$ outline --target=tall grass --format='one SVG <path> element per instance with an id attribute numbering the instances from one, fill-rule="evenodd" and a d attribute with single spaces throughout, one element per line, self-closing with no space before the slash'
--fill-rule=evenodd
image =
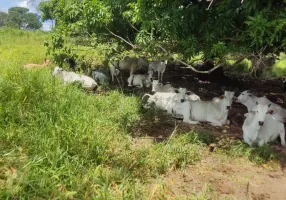
<path id="1" fill-rule="evenodd" d="M 31 198 L 42 199 L 69 199 L 73 198 L 82 199 L 144 199 L 148 197 L 149 191 L 147 186 L 150 180 L 172 168 L 183 168 L 189 163 L 194 163 L 201 158 L 200 144 L 189 143 L 187 136 L 174 137 L 173 141 L 153 145 L 148 148 L 132 148 L 132 141 L 128 131 L 130 126 L 140 119 L 140 102 L 135 96 L 126 96 L 117 91 L 111 91 L 103 95 L 88 94 L 74 85 L 64 85 L 52 77 L 50 67 L 32 70 L 23 69 L 23 64 L 31 62 L 41 62 L 45 55 L 44 40 L 49 39 L 49 35 L 39 32 L 26 32 L 10 29 L 0 29 L 0 75 L 0 199 L 13 198 L 27 199 Z"/>

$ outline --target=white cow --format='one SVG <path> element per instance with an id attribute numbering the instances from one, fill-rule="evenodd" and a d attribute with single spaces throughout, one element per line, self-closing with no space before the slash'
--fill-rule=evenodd
<path id="1" fill-rule="evenodd" d="M 167 61 L 166 59 L 164 62 L 156 61 L 150 62 L 149 65 L 149 70 L 153 70 L 154 72 L 158 71 L 158 80 L 162 82 L 163 82 L 163 75 L 166 69 Z"/>
<path id="2" fill-rule="evenodd" d="M 254 143 L 258 143 L 259 147 L 266 143 L 272 141 L 274 141 L 280 134 L 281 144 L 284 148 L 286 146 L 285 141 L 285 131 L 283 123 L 273 120 L 271 116 L 273 112 L 274 111 L 270 109 L 271 105 L 272 104 L 266 105 L 257 103 L 256 105 L 249 113 L 245 114 L 246 118 L 244 122 L 242 127 L 243 133 L 243 138 L 245 142 L 251 146 Z"/>
<path id="3" fill-rule="evenodd" d="M 152 92 L 159 92 L 174 93 L 174 89 L 175 90 L 171 85 L 172 84 L 165 84 L 167 85 L 159 84 L 159 80 L 153 80 L 152 87 Z"/>
<path id="4" fill-rule="evenodd" d="M 77 74 L 73 72 L 69 72 L 64 70 L 61 68 L 57 66 L 54 70 L 53 72 L 53 76 L 60 78 L 64 83 L 70 83 L 75 82 L 77 81 L 81 83 L 83 88 L 88 90 L 92 90 L 96 89 L 98 85 L 97 84 L 92 78 L 84 75 Z"/>
<path id="5" fill-rule="evenodd" d="M 264 96 L 262 97 L 258 97 L 253 94 L 249 91 L 245 91 L 241 93 L 237 99 L 236 102 L 240 103 L 246 106 L 249 113 L 256 105 L 256 102 L 260 104 L 267 105 L 271 104 L 270 110 L 271 109 L 275 112 L 272 114 L 272 118 L 278 121 L 283 123 L 285 122 L 286 114 L 286 109 L 285 109 L 278 105 L 274 103 L 269 100 Z"/>
<path id="6" fill-rule="evenodd" d="M 168 114 L 172 114 L 172 106 L 178 102 L 184 102 L 186 99 L 186 95 L 190 94 L 189 93 L 186 88 L 180 88 L 175 90 L 174 89 L 174 93 L 156 92 L 154 95 L 146 94 L 142 97 L 142 100 L 145 96 L 149 96 L 149 100 L 148 98 L 147 103 L 144 107 L 145 108 L 149 108 L 152 103 L 154 103 L 156 107 L 165 111 L 167 111 Z"/>
<path id="7" fill-rule="evenodd" d="M 153 80 L 152 87 L 152 92 L 156 92 L 169 93 L 173 93 L 175 92 L 175 88 L 172 87 L 171 84 L 168 84 L 164 85 L 158 82 L 160 81 L 157 80 Z M 199 96 L 192 92 L 188 91 L 187 91 L 185 100 L 195 101 L 199 101 L 201 100 Z"/>
<path id="8" fill-rule="evenodd" d="M 152 73 L 148 73 L 150 74 L 134 74 L 129 77 L 127 81 L 128 81 L 128 86 L 136 86 L 142 88 L 144 85 L 149 88 L 151 85 L 151 83 Z"/>
<path id="9" fill-rule="evenodd" d="M 113 82 L 114 82 L 114 78 L 116 75 L 117 77 L 120 72 L 119 69 L 116 68 L 116 62 L 112 62 L 110 65 L 110 73 L 112 81 Z"/>
<path id="10" fill-rule="evenodd" d="M 104 73 L 96 71 L 92 71 L 92 75 L 93 79 L 101 84 L 108 84 L 109 79 Z"/>
<path id="11" fill-rule="evenodd" d="M 209 122 L 214 126 L 221 126 L 225 124 L 229 124 L 229 120 L 227 120 L 228 113 L 231 107 L 234 95 L 234 92 L 226 91 L 225 91 L 224 95 L 218 98 L 213 98 L 213 100 L 211 101 L 187 101 L 180 103 L 176 103 L 173 107 L 172 113 L 175 118 L 177 118 L 179 114 L 183 116 L 183 122 L 185 122 L 191 124 L 197 124 L 200 122 Z"/>

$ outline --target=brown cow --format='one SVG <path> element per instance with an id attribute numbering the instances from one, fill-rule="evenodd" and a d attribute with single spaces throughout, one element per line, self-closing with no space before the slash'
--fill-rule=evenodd
<path id="1" fill-rule="evenodd" d="M 49 60 L 45 58 L 44 61 L 44 63 L 42 64 L 28 64 L 24 65 L 24 68 L 29 69 L 38 68 L 42 68 L 48 66 L 48 65 L 50 61 L 51 60 Z"/>

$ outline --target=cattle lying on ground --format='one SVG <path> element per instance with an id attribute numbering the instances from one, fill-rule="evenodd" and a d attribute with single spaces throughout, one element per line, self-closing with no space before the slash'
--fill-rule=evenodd
<path id="1" fill-rule="evenodd" d="M 190 98 L 188 95 L 191 93 L 185 88 L 174 89 L 174 93 L 158 92 L 152 95 L 148 94 L 145 94 L 142 98 L 142 100 L 145 96 L 149 96 L 149 98 L 146 105 L 144 105 L 144 108 L 150 108 L 151 104 L 153 104 L 154 103 L 156 107 L 165 111 L 169 114 L 173 113 L 172 112 L 173 105 L 174 105 L 178 102 L 183 102 L 187 99 L 185 98 Z"/>
<path id="2" fill-rule="evenodd" d="M 142 86 L 150 87 L 152 83 L 151 81 L 152 75 L 152 73 L 148 73 L 150 74 L 133 74 L 129 77 L 127 81 L 128 81 L 128 85 L 129 87 L 132 86 L 136 86 L 142 88 L 144 87 Z"/>
<path id="3" fill-rule="evenodd" d="M 157 70 L 158 74 L 158 81 L 162 83 L 163 81 L 163 75 L 166 69 L 167 61 L 166 59 L 164 62 L 158 61 L 154 61 L 149 63 L 149 70 L 153 70 L 155 73 Z"/>
<path id="4" fill-rule="evenodd" d="M 48 66 L 50 62 L 51 61 L 45 58 L 43 64 L 28 64 L 24 65 L 24 68 L 29 69 L 38 68 L 42 68 Z"/>
<path id="5" fill-rule="evenodd" d="M 175 89 L 170 85 L 172 84 L 165 84 L 167 85 L 159 84 L 159 80 L 153 80 L 152 85 L 152 92 L 160 92 L 173 93 Z"/>
<path id="6" fill-rule="evenodd" d="M 109 79 L 104 73 L 96 71 L 92 71 L 92 76 L 94 80 L 100 84 L 108 84 L 109 80 Z"/>
<path id="7" fill-rule="evenodd" d="M 286 109 L 285 109 L 278 105 L 274 103 L 269 100 L 264 96 L 262 97 L 258 97 L 253 94 L 249 91 L 245 91 L 241 93 L 237 99 L 236 102 L 240 103 L 246 106 L 249 113 L 256 105 L 256 102 L 260 104 L 267 105 L 271 105 L 270 110 L 271 108 L 274 112 L 272 114 L 272 118 L 280 122 L 284 123 L 286 118 Z"/>
<path id="8" fill-rule="evenodd" d="M 178 102 L 177 101 L 175 105 L 173 105 L 172 113 L 175 118 L 178 118 L 178 114 L 179 115 L 183 116 L 183 122 L 185 122 L 191 124 L 197 124 L 200 122 L 209 122 L 214 126 L 221 126 L 227 124 L 229 124 L 229 120 L 227 120 L 228 113 L 231 107 L 234 95 L 234 92 L 226 91 L 225 91 L 224 95 L 218 98 L 213 98 L 213 100 L 211 101 L 192 101 Z"/>
<path id="9" fill-rule="evenodd" d="M 243 133 L 243 138 L 246 143 L 250 145 L 254 143 L 258 143 L 259 146 L 263 146 L 262 145 L 275 140 L 280 134 L 281 144 L 284 148 L 286 146 L 285 141 L 285 131 L 284 126 L 281 122 L 274 120 L 271 116 L 273 112 L 274 111 L 269 108 L 271 108 L 271 104 L 267 105 L 256 103 L 256 105 L 250 112 L 245 114 L 246 118 L 244 122 L 242 127 Z"/>
<path id="10" fill-rule="evenodd" d="M 60 79 L 65 83 L 81 82 L 83 88 L 89 90 L 95 90 L 97 87 L 98 86 L 96 82 L 90 77 L 83 75 L 77 74 L 73 72 L 69 72 L 64 70 L 58 66 L 54 68 L 53 75 L 54 76 Z"/>

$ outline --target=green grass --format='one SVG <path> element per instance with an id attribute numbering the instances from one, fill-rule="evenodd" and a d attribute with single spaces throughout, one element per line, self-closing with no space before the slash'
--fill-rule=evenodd
<path id="1" fill-rule="evenodd" d="M 187 164 L 199 161 L 201 157 L 201 145 L 189 143 L 186 136 L 175 137 L 169 143 L 165 142 L 153 145 L 149 148 L 131 148 L 132 142 L 128 130 L 141 116 L 141 104 L 136 96 L 126 96 L 117 91 L 110 91 L 103 95 L 88 94 L 74 85 L 64 85 L 51 77 L 51 68 L 31 70 L 25 70 L 22 65 L 29 62 L 41 62 L 45 55 L 45 48 L 42 44 L 43 40 L 49 39 L 49 35 L 39 32 L 26 32 L 10 29 L 0 29 L 1 52 L 0 63 L 0 120 L 0 199 L 8 198 L 65 199 L 73 198 L 82 199 L 118 199 L 122 198 L 133 199 L 144 199 L 149 193 L 147 186 L 150 180 L 172 168 L 184 168 Z"/>
<path id="2" fill-rule="evenodd" d="M 109 91 L 102 95 L 88 94 L 75 85 L 64 85 L 51 76 L 51 67 L 26 71 L 22 66 L 27 63 L 41 63 L 47 52 L 42 41 L 50 39 L 50 35 L 42 32 L 27 32 L 11 29 L 0 29 L 0 154 L 0 199 L 140 199 L 148 199 L 150 195 L 148 185 L 158 177 L 171 169 L 184 169 L 187 165 L 198 163 L 208 149 L 206 144 L 213 142 L 214 138 L 208 133 L 203 134 L 191 132 L 178 133 L 169 141 L 153 144 L 148 147 L 133 147 L 130 127 L 143 117 L 140 100 L 135 96 L 127 96 L 118 91 Z M 204 199 L 210 192 L 208 188 L 197 195 L 197 199 Z M 169 198 L 165 195 L 163 185 L 162 192 L 155 198 Z M 248 152 L 246 148 L 239 148 L 240 156 Z M 238 152 L 238 150 L 227 149 L 231 152 Z"/>

